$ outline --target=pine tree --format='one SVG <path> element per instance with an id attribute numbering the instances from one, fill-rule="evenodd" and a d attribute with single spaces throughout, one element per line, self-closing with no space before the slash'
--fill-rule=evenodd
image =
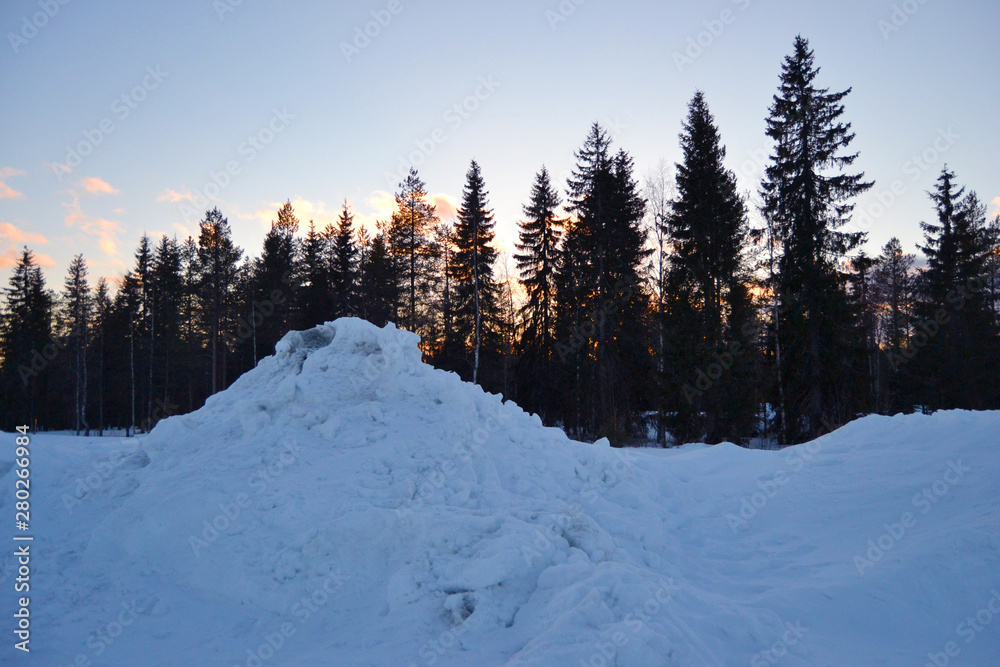
<path id="1" fill-rule="evenodd" d="M 94 296 L 93 308 L 94 312 L 94 328 L 93 343 L 96 348 L 96 379 L 97 389 L 96 404 L 99 436 L 103 436 L 105 427 L 105 407 L 106 359 L 109 355 L 108 343 L 110 322 L 112 311 L 112 302 L 107 280 L 102 277 L 98 281 Z"/>
<path id="2" fill-rule="evenodd" d="M 60 317 L 65 331 L 65 351 L 71 360 L 73 375 L 73 428 L 78 436 L 83 429 L 89 436 L 89 424 L 86 417 L 87 409 L 87 353 L 90 343 L 90 325 L 92 306 L 92 297 L 87 279 L 87 265 L 81 253 L 72 259 L 64 285 Z"/>
<path id="3" fill-rule="evenodd" d="M 335 229 L 329 229 L 330 249 L 330 270 L 333 299 L 333 309 L 334 317 L 348 317 L 357 315 L 358 250 L 355 243 L 354 215 L 345 199 Z"/>
<path id="4" fill-rule="evenodd" d="M 908 401 L 907 388 L 916 382 L 910 375 L 906 367 L 908 360 L 902 356 L 905 345 L 912 331 L 914 312 L 915 286 L 913 268 L 915 259 L 914 255 L 905 253 L 899 240 L 893 236 L 883 247 L 873 266 L 874 298 L 877 310 L 877 344 L 882 353 L 879 357 L 878 371 L 879 379 L 877 410 L 882 413 L 894 414 L 912 407 L 912 396 Z"/>
<path id="5" fill-rule="evenodd" d="M 302 281 L 300 302 L 302 306 L 302 327 L 311 327 L 334 318 L 334 303 L 330 261 L 329 261 L 331 241 L 333 233 L 332 225 L 328 225 L 324 232 L 317 232 L 313 221 L 310 219 L 308 231 L 302 244 Z"/>
<path id="6" fill-rule="evenodd" d="M 680 139 L 684 162 L 677 165 L 677 196 L 663 222 L 663 234 L 673 249 L 665 279 L 665 320 L 670 343 L 666 366 L 667 380 L 664 389 L 677 399 L 672 411 L 676 414 L 675 435 L 680 442 L 702 439 L 710 443 L 735 439 L 749 431 L 755 410 L 748 372 L 747 331 L 752 330 L 751 311 L 746 285 L 749 275 L 743 250 L 749 237 L 745 206 L 737 190 L 735 175 L 724 166 L 726 151 L 702 92 L 698 90 L 691 101 Z"/>
<path id="7" fill-rule="evenodd" d="M 479 381 L 481 356 L 488 366 L 497 362 L 497 342 L 496 324 L 498 309 L 498 288 L 493 275 L 497 252 L 493 246 L 495 223 L 479 165 L 473 160 L 467 173 L 457 222 L 454 229 L 454 256 L 450 264 L 450 289 L 453 295 L 454 309 L 454 334 L 466 351 L 467 366 L 459 369 L 461 375 L 475 383 Z"/>
<path id="8" fill-rule="evenodd" d="M 385 235 L 380 233 L 372 240 L 370 248 L 362 265 L 362 299 L 366 320 L 382 328 L 395 317 L 400 282 L 396 271 L 397 266 L 385 240 Z"/>
<path id="9" fill-rule="evenodd" d="M 3 361 L 2 384 L 4 395 L 4 410 L 0 417 L 7 431 L 17 425 L 28 424 L 34 426 L 46 416 L 43 411 L 48 385 L 46 370 L 49 364 L 62 351 L 52 337 L 52 316 L 54 297 L 46 287 L 44 277 L 31 251 L 25 246 L 17 260 L 6 291 L 3 316 L 0 322 L 0 355 Z"/>
<path id="10" fill-rule="evenodd" d="M 174 371 L 179 360 L 183 358 L 184 346 L 182 337 L 184 301 L 184 286 L 182 249 L 177 240 L 163 235 L 154 253 L 152 265 L 151 280 L 153 285 L 156 331 L 153 339 L 156 343 L 157 363 L 150 364 L 150 395 L 147 399 L 146 431 L 150 429 L 160 420 L 172 414 L 176 405 L 172 402 L 179 397 L 177 388 L 181 379 Z"/>
<path id="11" fill-rule="evenodd" d="M 937 223 L 920 223 L 925 235 L 925 245 L 919 247 L 927 257 L 928 267 L 921 273 L 919 316 L 913 339 L 913 352 L 910 356 L 916 358 L 916 371 L 923 382 L 920 395 L 923 404 L 930 409 L 952 408 L 983 409 L 992 405 L 981 390 L 997 381 L 994 363 L 998 349 L 998 330 L 987 290 L 989 262 L 997 244 L 987 223 L 986 210 L 974 192 L 967 193 L 955 184 L 955 174 L 945 166 L 930 197 L 936 206 Z"/>
<path id="12" fill-rule="evenodd" d="M 238 264 L 243 252 L 232 241 L 230 228 L 227 220 L 217 208 L 208 211 L 200 224 L 197 263 L 197 284 L 202 322 L 208 337 L 208 347 L 211 353 L 210 394 L 214 394 L 227 386 L 227 356 L 228 348 L 224 333 L 233 330 L 236 317 L 236 297 L 235 290 Z"/>
<path id="13" fill-rule="evenodd" d="M 299 282 L 297 258 L 298 249 L 295 237 L 299 222 L 289 201 L 282 205 L 264 240 L 262 253 L 257 262 L 254 276 L 255 300 L 258 307 L 264 306 L 264 320 L 257 332 L 258 348 L 262 354 L 269 355 L 273 353 L 276 343 L 297 324 L 294 297 Z"/>
<path id="14" fill-rule="evenodd" d="M 854 139 L 850 124 L 840 121 L 844 111 L 842 101 L 851 90 L 835 93 L 814 86 L 819 69 L 814 67 L 814 57 L 805 38 L 796 37 L 793 54 L 783 62 L 779 92 L 774 98 L 767 121 L 767 134 L 775 143 L 761 188 L 764 215 L 778 250 L 774 289 L 777 353 L 779 357 L 780 411 L 784 416 L 782 440 L 789 442 L 818 436 L 824 423 L 841 423 L 854 416 L 856 406 L 844 402 L 836 389 L 848 373 L 859 372 L 852 360 L 851 343 L 843 335 L 853 329 L 854 319 L 846 289 L 844 258 L 864 241 L 865 233 L 839 231 L 849 220 L 854 206 L 850 201 L 873 185 L 863 180 L 864 175 L 843 173 L 856 161 L 857 154 L 844 154 Z"/>
<path id="15" fill-rule="evenodd" d="M 397 210 L 393 213 L 387 229 L 385 241 L 396 265 L 393 272 L 400 281 L 397 290 L 400 300 L 394 316 L 404 328 L 422 334 L 428 323 L 428 314 L 425 305 L 429 291 L 428 284 L 424 277 L 428 275 L 427 265 L 429 261 L 428 251 L 431 231 L 438 221 L 434 206 L 428 202 L 426 186 L 415 169 L 411 169 L 395 197 Z"/>
<path id="16" fill-rule="evenodd" d="M 568 211 L 574 220 L 567 226 L 560 249 L 556 283 L 557 302 L 556 351 L 563 366 L 561 393 L 572 401 L 563 408 L 568 428 L 584 434 L 605 435 L 620 443 L 632 438 L 639 429 L 640 400 L 649 371 L 648 334 L 645 313 L 648 305 L 640 269 L 651 251 L 646 248 L 642 225 L 645 203 L 636 190 L 631 159 L 623 150 L 612 156 L 608 134 L 595 122 L 582 149 L 576 153 L 577 165 L 568 183 Z"/>
<path id="17" fill-rule="evenodd" d="M 552 367 L 555 342 L 555 275 L 559 242 L 565 221 L 556 215 L 561 203 L 558 192 L 552 187 L 548 170 L 544 166 L 536 175 L 531 191 L 530 201 L 523 209 L 525 220 L 519 223 L 519 240 L 515 245 L 517 251 L 514 256 L 526 297 L 520 312 L 524 327 L 518 350 L 517 388 L 518 398 L 524 407 L 539 412 L 546 421 L 552 417 L 554 385 Z"/>

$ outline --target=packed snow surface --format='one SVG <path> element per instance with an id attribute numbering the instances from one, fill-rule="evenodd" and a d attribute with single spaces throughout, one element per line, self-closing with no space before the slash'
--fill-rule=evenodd
<path id="1" fill-rule="evenodd" d="M 1000 414 L 964 412 L 864 418 L 813 442 L 778 452 L 749 451 L 729 444 L 626 451 L 573 441 L 512 404 L 421 363 L 415 334 L 346 318 L 285 337 L 273 355 L 195 412 L 162 421 L 149 436 L 126 440 L 40 435 L 32 437 L 32 653 L 14 651 L 11 614 L 6 612 L 0 663 L 51 665 L 308 665 L 541 665 L 996 665 L 1000 645 Z M 5 435 L 0 457 L 0 513 L 14 530 L 13 436 Z M 3 609 L 14 610 L 16 564 L 10 547 L 3 550 Z"/>

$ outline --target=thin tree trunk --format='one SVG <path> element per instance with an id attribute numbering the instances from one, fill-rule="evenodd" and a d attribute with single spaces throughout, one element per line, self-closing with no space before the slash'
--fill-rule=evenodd
<path id="1" fill-rule="evenodd" d="M 477 383 L 480 353 L 480 325 L 481 321 L 480 302 L 480 292 L 478 264 L 478 247 L 479 241 L 478 228 L 478 218 L 473 222 L 473 254 L 474 276 L 475 321 L 475 345 L 474 354 L 473 383 Z"/>

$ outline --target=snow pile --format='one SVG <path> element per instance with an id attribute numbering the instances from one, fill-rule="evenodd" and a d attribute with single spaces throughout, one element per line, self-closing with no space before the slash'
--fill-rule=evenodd
<path id="1" fill-rule="evenodd" d="M 863 419 L 817 441 L 779 453 L 696 445 L 669 451 L 625 451 L 574 442 L 515 406 L 421 363 L 415 334 L 344 319 L 283 338 L 275 354 L 195 413 L 165 420 L 145 439 L 112 442 L 36 435 L 33 448 L 37 586 L 33 600 L 37 664 L 150 665 L 464 665 L 929 664 L 940 653 L 958 647 L 964 664 L 984 664 L 1000 650 L 1000 621 L 958 628 L 988 605 L 1000 583 L 1000 415 L 990 412 Z M 12 510 L 10 461 L 0 460 L 0 510 Z"/>

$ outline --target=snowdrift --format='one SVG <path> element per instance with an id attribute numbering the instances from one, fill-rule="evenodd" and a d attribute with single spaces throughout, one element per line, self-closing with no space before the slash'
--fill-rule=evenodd
<path id="1" fill-rule="evenodd" d="M 546 665 L 767 665 L 990 664 L 1000 650 L 1000 414 L 967 412 L 864 418 L 814 442 L 779 452 L 748 451 L 729 444 L 631 452 L 575 442 L 499 397 L 421 363 L 415 334 L 344 319 L 285 337 L 271 356 L 196 412 L 164 420 L 145 438 L 115 441 L 40 435 L 33 439 L 35 553 L 32 610 L 36 635 L 29 664 L 60 665 Z M 0 512 L 14 515 L 9 446 L 0 458 Z M 12 558 L 6 557 L 3 605 L 12 604 Z M 9 638 L 0 648 L 0 662 L 14 656 Z"/>

